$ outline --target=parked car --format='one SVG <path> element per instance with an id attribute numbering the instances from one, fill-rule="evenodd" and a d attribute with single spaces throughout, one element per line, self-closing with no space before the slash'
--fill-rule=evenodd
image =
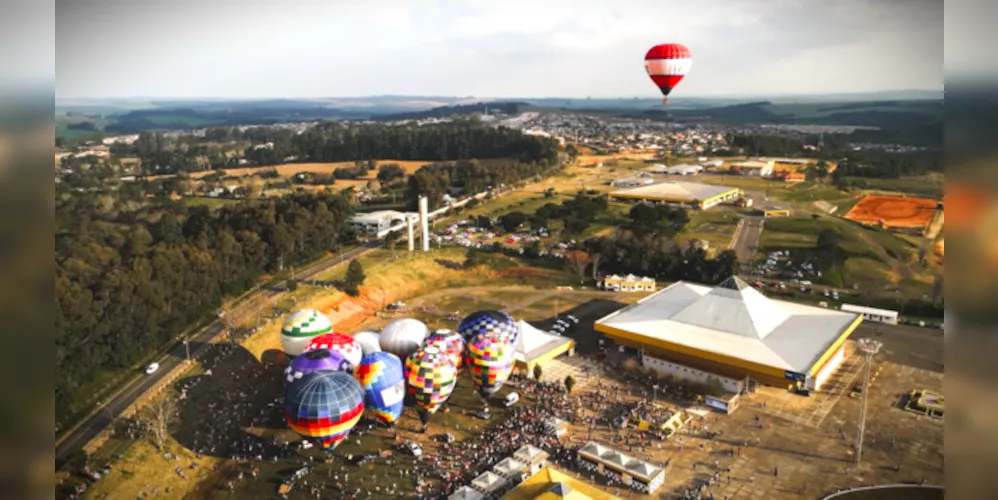
<path id="1" fill-rule="evenodd" d="M 147 366 L 145 370 L 146 375 L 147 374 L 152 374 L 156 372 L 160 367 L 159 363 L 158 362 L 154 362 Z"/>
<path id="2" fill-rule="evenodd" d="M 508 394 L 504 400 L 504 405 L 507 407 L 514 405 L 520 398 L 519 394 L 515 392 L 511 392 L 513 393 Z"/>
<path id="3" fill-rule="evenodd" d="M 417 443 L 410 441 L 404 444 L 405 449 L 415 457 L 418 457 L 422 455 L 422 450 L 421 446 Z"/>

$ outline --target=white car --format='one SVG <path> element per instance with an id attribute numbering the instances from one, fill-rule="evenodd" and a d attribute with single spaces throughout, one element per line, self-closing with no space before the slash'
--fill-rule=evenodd
<path id="1" fill-rule="evenodd" d="M 418 457 L 422 455 L 422 449 L 420 445 L 414 442 L 407 442 L 405 447 L 414 457 Z"/>
<path id="2" fill-rule="evenodd" d="M 145 372 L 147 374 L 152 374 L 158 371 L 159 367 L 160 367 L 158 363 L 154 362 L 146 367 Z"/>

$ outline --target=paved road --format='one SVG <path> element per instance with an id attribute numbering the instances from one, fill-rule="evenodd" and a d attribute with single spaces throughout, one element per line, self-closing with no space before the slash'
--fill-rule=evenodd
<path id="1" fill-rule="evenodd" d="M 759 244 L 760 237 L 763 229 L 764 219 L 762 216 L 744 216 L 744 222 L 740 231 L 734 248 L 739 260 L 745 268 L 750 268 Z"/>
<path id="2" fill-rule="evenodd" d="M 154 375 L 137 375 L 135 379 L 74 430 L 56 444 L 55 462 L 56 470 L 62 469 L 70 457 L 84 445 L 97 436 L 133 402 L 153 387 L 165 376 L 183 362 L 186 356 L 184 344 L 178 343 L 169 353 L 159 360 L 160 368 Z M 382 241 L 374 240 L 361 246 L 352 248 L 339 255 L 324 260 L 296 273 L 296 279 L 309 279 L 344 261 L 357 257 L 371 250 L 382 246 Z M 220 333 L 226 326 L 224 320 L 216 320 L 191 337 L 189 341 L 195 345 L 204 345 Z M 253 305 L 256 297 L 250 297 L 233 310 L 226 313 L 228 318 L 239 318 L 249 312 L 241 309 Z M 282 283 L 277 287 L 261 292 L 271 298 L 284 292 L 286 286 Z"/>

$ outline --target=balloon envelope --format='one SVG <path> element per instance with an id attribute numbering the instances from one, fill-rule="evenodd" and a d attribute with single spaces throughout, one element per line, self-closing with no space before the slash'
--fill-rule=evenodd
<path id="1" fill-rule="evenodd" d="M 350 336 L 337 333 L 331 333 L 314 337 L 303 350 L 306 352 L 317 349 L 328 349 L 339 353 L 355 367 L 359 364 L 363 355 L 360 345 Z"/>
<path id="2" fill-rule="evenodd" d="M 363 354 L 368 354 L 381 351 L 380 344 L 380 334 L 372 331 L 362 331 L 353 334 L 353 338 L 361 347 Z"/>
<path id="3" fill-rule="evenodd" d="M 408 392 L 413 395 L 417 406 L 429 414 L 435 413 L 450 396 L 456 384 L 457 370 L 450 358 L 441 350 L 434 346 L 428 346 L 413 353 L 405 362 L 405 374 L 408 385 Z"/>
<path id="4" fill-rule="evenodd" d="M 388 424 L 395 423 L 402 414 L 405 394 L 405 378 L 402 360 L 393 354 L 379 351 L 365 355 L 355 371 L 355 376 L 364 390 L 365 406 L 370 416 L 379 421 Z"/>
<path id="5" fill-rule="evenodd" d="M 692 55 L 688 48 L 681 44 L 675 43 L 670 43 L 653 46 L 645 55 L 645 66 L 647 73 L 653 82 L 660 90 L 663 96 L 668 96 L 689 71 L 692 61 Z"/>
<path id="6" fill-rule="evenodd" d="M 313 337 L 332 332 L 332 326 L 328 318 L 319 311 L 312 309 L 303 309 L 290 314 L 285 321 L 281 331 L 281 339 L 282 347 L 288 355 L 295 356 L 300 355 Z"/>
<path id="7" fill-rule="evenodd" d="M 322 371 L 308 374 L 288 386 L 285 393 L 284 414 L 287 422 L 294 432 L 328 450 L 334 449 L 349 433 L 359 420 L 364 410 L 363 391 L 360 385 L 351 375 L 337 371 Z"/>
<path id="8" fill-rule="evenodd" d="M 514 354 L 516 345 L 507 343 L 491 332 L 475 335 L 467 345 L 464 362 L 466 371 L 471 377 L 482 397 L 487 397 L 499 390 L 509 377 L 515 363 Z"/>
<path id="9" fill-rule="evenodd" d="M 306 375 L 310 373 L 322 371 L 341 371 L 349 374 L 353 373 L 354 367 L 343 355 L 338 352 L 325 349 L 315 349 L 304 353 L 292 359 L 285 371 L 285 385 L 289 384 L 301 379 Z"/>
<path id="10" fill-rule="evenodd" d="M 418 320 L 410 318 L 403 318 L 390 323 L 382 329 L 379 342 L 380 346 L 383 351 L 392 353 L 404 359 L 416 351 L 430 332 L 425 324 Z"/>
<path id="11" fill-rule="evenodd" d="M 468 342 L 472 338 L 477 335 L 489 332 L 496 334 L 500 339 L 512 345 L 515 345 L 519 330 L 517 322 L 508 314 L 502 311 L 492 310 L 482 310 L 470 314 L 461 321 L 458 327 L 458 333 Z"/>
<path id="12" fill-rule="evenodd" d="M 422 347 L 431 346 L 436 346 L 442 350 L 454 363 L 456 368 L 461 368 L 463 361 L 463 355 L 465 348 L 465 340 L 460 334 L 452 330 L 446 329 L 441 329 L 435 331 L 429 335 L 423 343 Z"/>

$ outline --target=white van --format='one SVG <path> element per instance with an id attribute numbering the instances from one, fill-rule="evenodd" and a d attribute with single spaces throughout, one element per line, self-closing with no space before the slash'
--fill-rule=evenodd
<path id="1" fill-rule="evenodd" d="M 513 405 L 518 401 L 520 397 L 518 393 L 514 392 L 507 395 L 504 401 L 504 404 L 507 408 Z"/>

